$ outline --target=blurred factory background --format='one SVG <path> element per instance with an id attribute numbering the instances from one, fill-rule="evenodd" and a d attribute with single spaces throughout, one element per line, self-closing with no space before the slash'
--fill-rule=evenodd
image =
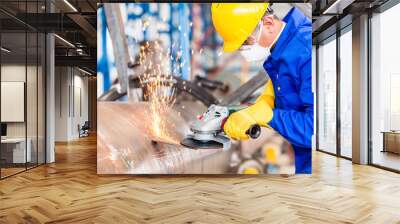
<path id="1" fill-rule="evenodd" d="M 144 41 L 160 41 L 172 59 L 164 61 L 172 74 L 186 80 L 193 80 L 196 76 L 205 77 L 215 80 L 220 80 L 229 83 L 231 88 L 235 89 L 262 70 L 258 64 L 248 64 L 238 53 L 228 54 L 222 54 L 222 40 L 215 31 L 211 19 L 210 4 L 190 3 L 127 3 L 118 5 L 121 16 L 129 54 L 131 62 L 135 61 L 134 57 L 139 54 L 140 43 Z M 104 7 L 100 7 L 97 13 L 98 19 L 98 64 L 97 68 L 98 74 L 98 95 L 100 96 L 111 87 L 112 82 L 117 78 L 117 69 L 110 32 L 107 28 L 106 11 Z M 273 7 L 277 15 L 283 18 L 292 6 L 297 6 L 311 19 L 311 4 L 294 3 L 296 4 L 280 3 Z M 179 55 L 179 60 L 173 60 Z M 179 62 L 180 66 L 174 64 Z"/>

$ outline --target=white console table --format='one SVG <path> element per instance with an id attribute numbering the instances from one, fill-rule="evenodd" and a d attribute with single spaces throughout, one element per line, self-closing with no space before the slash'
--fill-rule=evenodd
<path id="1" fill-rule="evenodd" d="M 1 139 L 2 148 L 5 147 L 13 147 L 12 150 L 12 163 L 20 163 L 31 162 L 31 156 L 32 158 L 31 149 L 32 142 L 30 138 L 27 138 L 26 143 L 27 141 L 26 154 L 25 153 L 25 138 L 4 138 L 6 139 Z"/>

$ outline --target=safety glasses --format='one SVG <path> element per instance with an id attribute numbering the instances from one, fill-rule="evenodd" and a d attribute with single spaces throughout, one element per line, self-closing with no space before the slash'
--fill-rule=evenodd
<path id="1" fill-rule="evenodd" d="M 260 32 L 261 30 L 262 22 L 260 22 L 256 27 L 250 36 L 246 39 L 242 45 L 243 46 L 239 49 L 242 49 L 242 47 L 246 48 L 246 44 L 247 46 L 250 45 L 254 45 L 258 40 L 261 34 Z"/>

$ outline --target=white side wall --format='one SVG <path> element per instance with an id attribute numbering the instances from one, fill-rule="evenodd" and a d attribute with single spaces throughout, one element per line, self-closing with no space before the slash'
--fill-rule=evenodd
<path id="1" fill-rule="evenodd" d="M 78 69 L 70 67 L 56 67 L 56 75 L 55 114 L 56 124 L 55 141 L 68 141 L 79 138 L 78 125 L 83 125 L 85 121 L 88 121 L 88 78 L 81 72 Z"/>
<path id="2" fill-rule="evenodd" d="M 69 82 L 68 67 L 56 67 L 55 70 L 55 141 L 68 141 L 68 119 L 69 115 L 68 108 L 68 102 L 69 98 L 68 94 Z"/>
<path id="3" fill-rule="evenodd" d="M 314 94 L 314 133 L 312 139 L 312 149 L 315 150 L 316 148 L 316 122 L 317 124 L 316 120 L 317 116 L 316 115 L 317 110 L 316 105 L 316 83 L 316 47 L 314 44 L 312 47 L 312 90 Z"/>

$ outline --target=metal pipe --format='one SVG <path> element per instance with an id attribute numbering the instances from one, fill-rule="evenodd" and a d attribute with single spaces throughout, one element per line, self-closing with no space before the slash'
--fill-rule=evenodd
<path id="1" fill-rule="evenodd" d="M 126 39 L 126 37 L 119 4 L 113 4 L 104 4 L 104 8 L 106 16 L 107 25 L 110 35 L 112 43 L 114 56 L 121 88 L 118 90 L 122 93 L 128 93 L 128 97 L 130 94 L 127 92 L 129 91 L 128 84 L 129 83 L 128 76 L 128 64 L 131 62 L 128 50 L 128 45 Z"/>

